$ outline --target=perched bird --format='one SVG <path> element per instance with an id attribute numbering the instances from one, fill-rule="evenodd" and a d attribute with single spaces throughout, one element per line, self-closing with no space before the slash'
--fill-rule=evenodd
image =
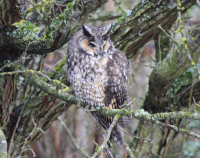
<path id="1" fill-rule="evenodd" d="M 127 86 L 129 75 L 129 63 L 126 57 L 123 52 L 115 48 L 109 37 L 109 33 L 112 27 L 112 23 L 110 25 L 103 27 L 92 26 L 90 27 L 83 25 L 81 29 L 73 35 L 68 44 L 67 55 L 67 73 L 68 79 L 72 85 L 76 97 L 79 98 L 82 103 L 86 103 L 92 107 L 96 107 L 100 106 L 105 107 L 112 109 L 120 109 L 124 103 L 124 102 L 128 102 L 128 97 Z M 92 111 L 92 114 L 97 120 L 100 125 L 106 130 L 107 130 L 112 122 L 113 118 L 99 115 Z M 111 140 L 114 139 L 118 144 L 122 146 L 123 142 L 122 137 L 117 125 L 115 125 L 112 131 L 111 136 Z M 128 126 L 130 122 L 130 118 L 123 116 L 119 119 L 118 123 L 124 128 Z"/>

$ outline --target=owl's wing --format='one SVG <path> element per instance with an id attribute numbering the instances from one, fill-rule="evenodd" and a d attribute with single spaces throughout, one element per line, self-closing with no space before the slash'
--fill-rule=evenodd
<path id="1" fill-rule="evenodd" d="M 114 48 L 114 52 L 110 58 L 110 59 L 107 64 L 107 70 L 108 81 L 106 86 L 106 94 L 107 98 L 105 98 L 107 108 L 109 106 L 113 99 L 115 99 L 117 104 L 117 107 L 115 108 L 120 108 L 124 103 L 128 101 L 128 93 L 127 88 L 129 75 L 130 65 L 124 53 L 119 50 L 115 49 Z"/>
<path id="2" fill-rule="evenodd" d="M 115 49 L 115 53 L 113 55 L 113 59 L 114 61 L 120 69 L 120 70 L 119 74 L 120 72 L 122 76 L 120 76 L 118 77 L 122 80 L 120 81 L 127 84 L 125 85 L 127 85 L 130 74 L 130 64 L 125 55 L 122 51 Z"/>
<path id="3" fill-rule="evenodd" d="M 108 82 L 107 91 L 105 96 L 105 100 L 107 107 L 109 107 L 111 109 L 120 109 L 125 102 L 128 102 L 128 90 L 127 90 L 129 75 L 130 77 L 129 71 L 130 73 L 130 65 L 124 53 L 119 50 L 115 49 L 115 53 L 113 53 L 112 58 L 108 63 L 107 69 L 107 73 L 109 78 Z M 130 124 L 131 120 L 131 118 L 126 116 L 122 116 L 119 120 L 118 123 L 124 128 L 125 128 Z M 111 119 L 110 121 L 108 117 L 108 122 L 109 122 L 113 121 Z"/>

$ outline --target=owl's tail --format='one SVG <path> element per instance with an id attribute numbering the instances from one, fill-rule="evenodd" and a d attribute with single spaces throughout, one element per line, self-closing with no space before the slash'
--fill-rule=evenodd
<path id="1" fill-rule="evenodd" d="M 121 146 L 123 145 L 123 141 L 121 133 L 118 128 L 118 125 L 115 125 L 112 130 L 110 138 L 110 141 L 113 140 L 119 145 Z M 109 122 L 107 117 L 99 115 L 94 112 L 92 112 L 92 114 L 96 119 L 99 124 L 106 130 L 109 128 Z M 108 142 L 108 146 L 110 146 L 109 144 Z"/>
<path id="2" fill-rule="evenodd" d="M 124 128 L 127 128 L 130 124 L 132 120 L 132 118 L 127 116 L 122 116 L 118 121 L 119 125 Z"/>
<path id="3" fill-rule="evenodd" d="M 122 147 L 123 145 L 123 141 L 122 136 L 119 130 L 117 125 L 115 125 L 112 130 L 110 139 L 115 141 L 116 143 Z"/>

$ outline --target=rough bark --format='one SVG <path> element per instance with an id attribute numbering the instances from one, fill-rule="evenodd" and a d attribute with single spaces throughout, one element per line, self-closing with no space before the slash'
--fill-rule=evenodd
<path id="1" fill-rule="evenodd" d="M 127 15 L 124 16 L 119 19 L 117 23 L 113 29 L 113 34 L 112 32 L 111 38 L 117 48 L 123 51 L 127 56 L 127 57 L 131 57 L 136 54 L 139 48 L 140 48 L 151 39 L 155 37 L 163 31 L 158 28 L 158 25 L 160 25 L 166 30 L 168 30 L 176 20 L 178 15 L 177 4 L 172 0 L 161 1 L 157 0 L 152 0 L 154 1 L 144 1 L 135 6 L 134 8 L 129 11 L 128 11 Z M 183 0 L 185 1 L 181 1 L 182 5 L 185 9 L 180 12 L 185 13 L 190 7 L 196 3 L 196 0 Z"/>
<path id="2" fill-rule="evenodd" d="M 72 1 L 72 7 L 67 8 L 60 19 L 56 20 L 49 24 L 49 30 L 45 30 L 51 32 L 50 34 L 46 34 L 40 31 L 38 31 L 36 35 L 31 33 L 32 30 L 28 30 L 25 35 L 23 31 L 21 32 L 17 31 L 12 27 L 8 25 L 6 20 L 2 25 L 6 30 L 2 34 L 1 38 L 0 49 L 4 54 L 8 54 L 15 51 L 16 57 L 24 51 L 29 43 L 31 43 L 28 48 L 27 53 L 34 54 L 42 54 L 47 53 L 59 48 L 68 41 L 71 37 L 80 27 L 84 21 L 88 18 L 88 14 L 95 11 L 105 1 L 90 1 L 86 2 L 82 1 Z M 166 1 L 153 0 L 155 1 L 145 1 L 140 3 L 131 10 L 125 16 L 121 17 L 113 28 L 113 33 L 111 34 L 111 38 L 117 48 L 125 52 L 128 57 L 135 55 L 138 49 L 151 39 L 163 31 L 158 28 L 160 24 L 165 30 L 169 29 L 177 18 L 178 11 L 177 10 L 176 3 L 170 0 Z M 194 4 L 196 3 L 196 0 L 186 0 L 182 1 L 182 5 L 185 9 L 181 11 L 183 13 Z M 1 8 L 1 14 L 3 18 L 7 8 Z M 4 3 L 11 2 L 8 0 L 3 0 Z M 42 40 L 45 35 L 49 37 L 44 40 Z M 20 22 L 20 17 L 15 20 Z M 27 35 L 31 36 L 27 41 Z M 12 54 L 8 57 L 11 58 Z M 16 15 L 19 15 L 18 11 Z M 8 45 L 10 46 L 8 51 Z M 17 40 L 20 38 L 22 40 Z"/>
<path id="3" fill-rule="evenodd" d="M 90 1 L 86 0 L 74 0 L 64 11 L 56 21 L 55 17 L 51 17 L 51 20 L 45 19 L 46 21 L 44 23 L 48 29 L 44 30 L 39 29 L 35 34 L 31 28 L 25 31 L 20 31 L 21 28 L 18 29 L 11 25 L 15 22 L 19 22 L 22 18 L 19 15 L 19 10 L 13 9 L 9 9 L 14 6 L 18 4 L 16 0 L 2 0 L 0 10 L 1 22 L 1 35 L 0 46 L 1 54 L 5 54 L 0 57 L 0 62 L 2 62 L 7 59 L 11 60 L 15 59 L 25 51 L 28 45 L 27 54 L 43 54 L 48 53 L 55 50 L 59 48 L 63 45 L 68 42 L 71 37 L 80 27 L 82 23 L 86 21 L 90 13 L 94 12 L 98 8 L 107 1 L 105 0 L 94 0 Z M 8 18 L 7 13 L 12 16 Z M 24 12 L 27 14 L 30 12 Z M 0 63 L 2 67 L 3 63 Z M 8 12 L 11 10 L 13 12 Z"/>

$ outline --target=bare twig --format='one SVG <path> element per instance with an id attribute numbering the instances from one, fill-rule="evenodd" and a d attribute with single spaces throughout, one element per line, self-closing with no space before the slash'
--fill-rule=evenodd
<path id="1" fill-rule="evenodd" d="M 69 130 L 65 123 L 64 123 L 60 117 L 58 117 L 58 119 L 65 129 L 67 133 L 70 138 L 70 139 L 74 145 L 77 150 L 84 156 L 88 158 L 90 157 L 87 155 L 86 154 L 82 148 L 77 144 L 76 143 Z"/>
<path id="2" fill-rule="evenodd" d="M 7 25 L 4 19 L 0 16 L 0 19 L 5 23 L 3 24 Z"/>
<path id="3" fill-rule="evenodd" d="M 192 98 L 193 88 L 195 75 L 195 71 L 194 70 L 192 81 L 192 85 L 190 93 L 188 107 L 188 111 L 189 111 L 191 104 Z M 186 136 L 187 135 L 183 134 L 183 140 L 182 145 L 181 156 L 183 157 L 184 144 L 185 142 Z M 186 120 L 186 124 L 185 129 L 189 128 L 188 127 L 188 120 Z"/>
<path id="4" fill-rule="evenodd" d="M 162 55 L 160 45 L 161 34 L 159 34 L 158 37 L 158 42 L 159 54 L 159 62 L 163 61 L 162 60 L 161 53 Z"/>
<path id="5" fill-rule="evenodd" d="M 153 122 L 161 127 L 166 127 L 177 132 L 183 133 L 188 135 L 191 136 L 196 137 L 194 138 L 200 139 L 200 135 L 197 134 L 189 130 L 184 129 L 176 127 L 176 126 L 168 124 L 165 124 L 157 120 L 152 120 L 152 122 Z"/>
<path id="6" fill-rule="evenodd" d="M 171 130 L 167 139 L 167 143 L 165 147 L 163 158 L 167 158 L 166 157 L 168 153 L 168 150 L 172 141 L 175 134 L 175 131 L 172 130 L 172 132 Z M 176 126 L 178 126 L 178 121 L 176 121 Z M 161 155 L 162 155 L 162 154 L 161 153 Z"/>
<path id="7" fill-rule="evenodd" d="M 23 57 L 18 60 L 16 60 L 13 62 L 3 66 L 3 67 L 0 68 L 0 70 L 1 72 L 4 68 L 9 67 L 13 64 L 15 64 L 21 61 L 22 60 L 30 59 L 31 58 L 30 55 L 27 57 Z"/>
<path id="8" fill-rule="evenodd" d="M 29 148 L 29 151 L 30 149 L 33 155 L 33 157 L 36 157 L 35 153 L 32 148 Z"/>
<path id="9" fill-rule="evenodd" d="M 144 140 L 144 141 L 149 143 L 152 144 L 151 140 L 152 142 L 152 140 L 148 138 L 144 138 L 138 137 L 132 134 L 127 132 L 120 129 L 119 130 L 128 135 L 137 139 Z"/>
<path id="10" fill-rule="evenodd" d="M 145 65 L 147 64 L 138 63 L 141 65 L 146 66 L 151 68 L 155 68 L 155 66 Z"/>
<path id="11" fill-rule="evenodd" d="M 34 88 L 27 100 L 25 102 L 23 107 L 19 116 L 15 127 L 12 135 L 8 150 L 8 158 L 10 157 L 10 153 L 12 144 L 16 130 L 18 127 L 18 125 L 21 119 L 21 117 L 25 108 L 25 107 L 29 101 L 31 97 L 35 90 L 35 88 Z"/>
<path id="12" fill-rule="evenodd" d="M 162 27 L 160 26 L 162 25 L 158 25 L 158 29 L 159 28 L 170 38 L 171 38 L 172 41 L 176 44 L 178 43 L 175 41 L 174 40 Z"/>
<path id="13" fill-rule="evenodd" d="M 140 50 L 135 60 L 132 65 L 132 70 L 134 70 L 136 66 L 140 59 L 140 57 L 143 51 L 144 47 L 141 49 Z"/>
<path id="14" fill-rule="evenodd" d="M 58 53 L 61 55 L 66 58 L 66 55 L 62 53 L 57 50 L 54 51 Z"/>
<path id="15" fill-rule="evenodd" d="M 45 77 L 50 81 L 52 81 L 48 76 L 43 73 L 39 72 L 41 71 L 27 70 L 23 71 L 17 70 L 18 71 L 6 72 L 0 73 L 1 76 L 7 75 L 11 75 L 21 73 L 25 73 L 29 71 L 29 72 L 33 72 L 41 75 Z"/>
<path id="16" fill-rule="evenodd" d="M 119 3 L 115 0 L 113 0 L 118 7 L 122 12 L 124 14 L 126 14 L 126 12 L 122 9 L 120 5 L 121 5 L 120 1 Z"/>
<path id="17" fill-rule="evenodd" d="M 152 61 L 156 62 L 153 58 L 152 56 L 146 47 L 147 46 L 144 46 L 146 51 L 147 51 L 147 52 L 149 56 L 152 60 Z"/>
<path id="18" fill-rule="evenodd" d="M 32 136 L 35 131 L 36 128 L 37 130 L 37 126 L 34 120 L 34 116 L 32 116 L 32 121 L 34 125 L 34 127 L 32 131 L 30 133 L 26 138 L 24 142 L 22 148 L 21 146 L 21 150 L 20 153 L 18 157 L 20 157 L 22 153 L 26 151 L 27 150 L 31 150 L 34 154 L 32 155 L 35 155 L 35 156 L 32 157 L 36 157 L 37 156 L 35 154 L 32 149 L 32 148 L 25 149 L 26 146 L 29 138 Z"/>
<path id="19" fill-rule="evenodd" d="M 56 2 L 53 3 L 59 8 L 60 14 L 62 14 L 62 10 L 60 6 L 62 4 L 60 4 Z"/>
<path id="20" fill-rule="evenodd" d="M 170 99 L 175 98 L 182 95 L 183 94 L 192 87 L 199 82 L 195 82 L 197 83 L 194 83 L 187 88 L 186 89 L 175 96 L 174 97 L 170 97 L 172 98 Z"/>
<path id="21" fill-rule="evenodd" d="M 116 115 L 114 118 L 112 123 L 107 131 L 107 133 L 101 146 L 99 147 L 98 148 L 94 154 L 93 154 L 92 158 L 96 158 L 99 153 L 104 149 L 109 139 L 113 128 L 116 124 L 118 120 L 120 117 L 120 115 Z"/>
<path id="22" fill-rule="evenodd" d="M 124 141 L 124 146 L 126 150 L 131 158 L 135 158 L 135 157 L 132 152 L 128 144 Z"/>
<path id="23" fill-rule="evenodd" d="M 63 59 L 60 60 L 56 63 L 50 68 L 49 69 L 48 71 L 50 71 L 57 65 L 61 63 Z"/>

